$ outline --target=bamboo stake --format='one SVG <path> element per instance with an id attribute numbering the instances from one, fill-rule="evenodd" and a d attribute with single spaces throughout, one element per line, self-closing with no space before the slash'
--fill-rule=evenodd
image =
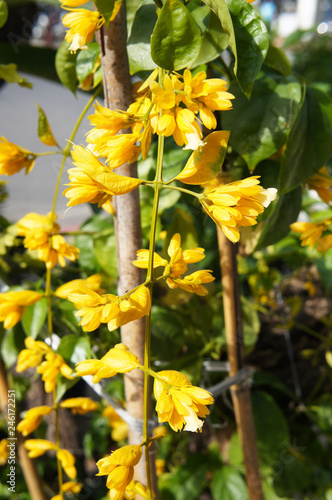
<path id="1" fill-rule="evenodd" d="M 24 447 L 24 442 L 25 440 L 21 434 L 17 433 L 15 442 L 20 465 L 32 500 L 46 500 L 47 497 L 42 488 L 41 480 L 38 474 L 34 463 L 28 456 L 27 450 Z M 7 406 L 8 396 L 8 386 L 4 366 L 2 361 L 0 358 L 0 411 L 8 418 L 8 410 Z M 18 413 L 18 409 L 16 406 L 16 414 Z"/>
<path id="2" fill-rule="evenodd" d="M 100 45 L 105 99 L 105 103 L 108 108 L 126 110 L 131 102 L 131 85 L 126 45 L 127 37 L 125 1 L 115 19 L 109 25 L 108 29 L 103 26 L 98 41 Z M 118 293 L 120 295 L 144 282 L 142 271 L 131 264 L 136 258 L 136 251 L 142 247 L 142 241 L 139 196 L 138 189 L 126 194 L 115 198 L 116 207 L 115 227 L 117 242 L 118 276 L 119 274 Z M 143 419 L 144 398 L 144 374 L 139 369 L 125 375 L 126 410 L 134 417 L 138 419 Z M 121 339 L 140 360 L 143 365 L 144 353 L 145 321 L 143 318 L 121 327 Z M 137 168 L 136 164 L 126 164 L 117 169 L 117 173 L 131 177 L 137 177 Z M 143 459 L 135 469 L 135 477 L 146 485 L 146 478 L 145 463 Z M 136 444 L 142 441 L 142 431 L 137 429 L 130 429 L 129 443 Z M 156 479 L 154 461 L 152 459 L 152 483 L 156 494 Z M 123 129 L 120 133 L 126 133 Z"/>
<path id="3" fill-rule="evenodd" d="M 237 373 L 244 365 L 244 353 L 239 285 L 236 257 L 236 248 L 234 244 L 227 239 L 221 229 L 218 227 L 218 243 L 222 276 L 223 298 L 223 303 L 227 345 L 231 376 Z M 250 500 L 264 500 L 263 496 L 259 466 L 259 461 L 256 438 L 250 395 L 250 389 L 248 383 L 244 382 L 233 386 L 231 392 L 236 422 L 243 450 L 247 486 Z"/>

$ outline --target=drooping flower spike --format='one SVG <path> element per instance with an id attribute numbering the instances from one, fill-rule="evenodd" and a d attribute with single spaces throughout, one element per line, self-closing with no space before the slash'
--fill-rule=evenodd
<path id="1" fill-rule="evenodd" d="M 38 428 L 42 421 L 42 417 L 49 414 L 53 411 L 53 408 L 45 405 L 39 406 L 32 408 L 26 412 L 25 418 L 21 420 L 17 426 L 17 430 L 22 433 L 23 436 L 27 436 L 36 429 Z"/>
<path id="2" fill-rule="evenodd" d="M 332 217 L 330 217 L 318 223 L 304 222 L 296 222 L 290 225 L 290 227 L 293 231 L 301 234 L 300 238 L 301 242 L 301 246 L 308 246 L 311 251 L 317 243 L 317 250 L 322 253 L 328 250 L 332 245 L 332 234 L 322 237 L 323 232 L 325 232 L 330 226 L 332 222 Z"/>
<path id="3" fill-rule="evenodd" d="M 66 33 L 65 40 L 71 44 L 69 48 L 70 52 L 75 52 L 79 49 L 88 49 L 87 45 L 93 40 L 96 31 L 104 24 L 105 20 L 98 11 L 92 11 L 85 9 L 73 9 L 67 8 L 70 12 L 63 17 L 62 20 L 63 25 L 69 29 Z"/>
<path id="4" fill-rule="evenodd" d="M 15 144 L 10 142 L 3 136 L 0 139 L 0 175 L 5 175 L 10 176 L 17 173 L 23 169 L 25 169 L 25 174 L 27 174 L 33 169 L 35 161 L 35 154 Z"/>
<path id="5" fill-rule="evenodd" d="M 0 322 L 3 322 L 4 329 L 8 329 L 14 327 L 22 318 L 28 306 L 32 305 L 36 303 L 43 298 L 44 294 L 39 292 L 24 290 L 18 291 L 11 291 L 5 292 L 0 294 Z"/>

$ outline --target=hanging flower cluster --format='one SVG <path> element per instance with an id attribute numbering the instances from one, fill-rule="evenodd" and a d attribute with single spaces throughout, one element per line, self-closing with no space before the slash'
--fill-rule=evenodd
<path id="1" fill-rule="evenodd" d="M 27 174 L 33 169 L 35 160 L 35 155 L 31 152 L 21 147 L 10 142 L 3 136 L 0 139 L 0 175 L 5 175 L 10 176 L 17 173 L 23 169 L 25 169 L 25 173 Z"/>

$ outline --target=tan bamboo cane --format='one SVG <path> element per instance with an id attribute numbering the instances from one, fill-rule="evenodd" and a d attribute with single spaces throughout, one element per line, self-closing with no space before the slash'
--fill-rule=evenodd
<path id="1" fill-rule="evenodd" d="M 223 302 L 228 358 L 230 365 L 230 375 L 236 374 L 244 365 L 244 352 L 239 284 L 236 257 L 236 248 L 234 244 L 227 239 L 221 229 L 218 228 L 218 243 L 222 276 Z M 246 476 L 246 481 L 250 500 L 264 500 L 263 496 L 259 466 L 259 460 L 256 439 L 256 435 L 251 404 L 250 393 L 250 388 L 247 382 L 243 382 L 240 384 L 232 386 L 231 393 L 237 427 L 239 434 L 243 451 Z"/>

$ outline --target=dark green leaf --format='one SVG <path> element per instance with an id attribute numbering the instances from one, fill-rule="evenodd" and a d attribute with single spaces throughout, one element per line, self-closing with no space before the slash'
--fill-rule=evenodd
<path id="1" fill-rule="evenodd" d="M 0 0 L 0 28 L 2 28 L 5 24 L 7 20 L 8 16 L 8 9 L 7 4 L 4 0 Z"/>
<path id="2" fill-rule="evenodd" d="M 116 238 L 113 230 L 112 234 L 103 235 L 99 235 L 94 238 L 94 253 L 98 263 L 103 271 L 104 271 L 115 280 L 117 277 L 117 259 Z M 114 227 L 109 226 L 110 230 Z"/>
<path id="3" fill-rule="evenodd" d="M 229 466 L 223 465 L 220 470 L 215 472 L 211 484 L 211 488 L 213 500 L 247 500 L 248 496 L 246 484 L 242 475 L 235 469 Z"/>
<path id="4" fill-rule="evenodd" d="M 9 83 L 16 83 L 21 86 L 24 87 L 32 88 L 32 84 L 28 82 L 25 78 L 21 77 L 17 72 L 17 66 L 14 64 L 10 64 L 6 65 L 0 64 L 0 79 L 2 79 L 8 82 Z"/>
<path id="5" fill-rule="evenodd" d="M 264 63 L 268 66 L 278 71 L 285 76 L 289 76 L 292 70 L 290 62 L 287 57 L 283 50 L 272 45 L 270 45 Z"/>
<path id="6" fill-rule="evenodd" d="M 77 377 L 73 379 L 68 379 L 62 376 L 63 375 L 58 375 L 56 382 L 56 401 L 55 401 L 57 404 L 60 400 L 68 390 L 79 382 L 80 378 L 78 377 Z"/>
<path id="7" fill-rule="evenodd" d="M 67 362 L 76 363 L 92 358 L 92 354 L 90 342 L 89 338 L 86 336 L 78 336 L 70 334 L 63 337 L 60 342 L 57 353 L 61 355 Z"/>
<path id="8" fill-rule="evenodd" d="M 110 19 L 111 19 L 113 13 L 115 2 L 115 0 L 93 0 L 98 10 L 103 16 L 105 20 L 106 26 L 108 27 Z"/>
<path id="9" fill-rule="evenodd" d="M 166 70 L 179 70 L 188 66 L 198 57 L 201 43 L 201 36 L 200 29 L 187 8 L 178 0 L 166 0 L 161 10 L 151 38 L 151 55 L 153 60 L 157 65 Z"/>
<path id="10" fill-rule="evenodd" d="M 310 406 L 307 413 L 311 420 L 315 422 L 319 427 L 321 431 L 332 437 L 332 394 L 324 394 Z"/>
<path id="11" fill-rule="evenodd" d="M 25 347 L 24 341 L 25 335 L 20 323 L 19 323 L 11 329 L 5 330 L 3 338 L 1 344 L 1 356 L 3 361 L 6 368 L 10 368 L 16 361 L 19 354 Z"/>
<path id="12" fill-rule="evenodd" d="M 72 53 L 68 50 L 70 45 L 65 39 L 61 44 L 56 54 L 55 61 L 55 66 L 58 77 L 62 84 L 65 86 L 75 94 L 76 92 L 76 63 L 77 53 Z"/>
<path id="13" fill-rule="evenodd" d="M 264 23 L 255 9 L 245 0 L 227 0 L 227 4 L 232 18 L 235 35 L 237 54 L 234 70 L 236 77 L 241 89 L 249 100 L 254 82 L 260 70 L 267 53 L 269 45 L 269 37 L 267 29 Z"/>
<path id="14" fill-rule="evenodd" d="M 322 257 L 316 260 L 316 265 L 318 269 L 319 275 L 326 293 L 328 296 L 332 288 L 332 249 L 329 249 Z"/>
<path id="15" fill-rule="evenodd" d="M 187 462 L 174 470 L 171 473 L 163 474 L 159 480 L 158 485 L 161 491 L 161 498 L 169 500 L 196 500 L 205 487 L 206 483 L 206 474 L 208 466 L 207 460 L 200 454 L 190 454 L 188 458 Z"/>
<path id="16" fill-rule="evenodd" d="M 97 61 L 100 54 L 100 50 L 98 42 L 92 42 L 86 50 L 82 50 L 78 53 L 76 61 L 76 72 L 78 80 L 80 83 L 93 72 Z"/>
<path id="17" fill-rule="evenodd" d="M 216 15 L 219 18 L 223 31 L 228 34 L 229 38 L 229 45 L 234 55 L 236 63 L 237 61 L 237 46 L 236 44 L 233 23 L 229 10 L 227 6 L 226 0 L 203 0 L 205 4 L 209 6 L 209 7 Z"/>
<path id="18" fill-rule="evenodd" d="M 200 51 L 198 56 L 196 60 L 192 63 L 191 67 L 196 67 L 202 64 L 212 61 L 220 55 L 222 51 L 226 49 L 229 43 L 229 34 L 222 29 L 221 24 L 217 16 L 211 11 L 209 15 L 209 20 L 208 25 L 202 37 L 202 42 Z"/>
<path id="19" fill-rule="evenodd" d="M 269 208 L 271 207 L 271 211 L 268 216 L 264 221 L 263 229 L 257 244 L 255 250 L 261 249 L 272 244 L 276 243 L 286 236 L 290 230 L 289 225 L 297 220 L 298 215 L 301 209 L 302 192 L 300 186 L 298 188 L 284 195 L 279 196 L 277 201 L 272 203 Z"/>
<path id="20" fill-rule="evenodd" d="M 241 445 L 240 438 L 238 432 L 234 432 L 231 437 L 230 441 L 230 445 L 228 451 L 228 460 L 230 465 L 237 466 L 242 465 L 244 460 L 242 447 Z"/>
<path id="21" fill-rule="evenodd" d="M 57 143 L 55 139 L 51 129 L 46 115 L 42 108 L 37 104 L 38 112 L 38 136 L 41 141 L 42 142 L 46 145 L 51 146 L 57 146 Z"/>
<path id="22" fill-rule="evenodd" d="M 152 327 L 151 348 L 152 356 L 156 359 L 161 359 L 168 361 L 175 359 L 182 347 L 183 343 L 183 334 L 184 326 L 179 315 L 172 312 L 171 310 L 156 306 L 153 306 L 152 311 Z"/>
<path id="23" fill-rule="evenodd" d="M 281 194 L 287 193 L 316 173 L 322 167 L 323 167 L 332 154 L 332 100 L 327 94 L 313 87 L 307 87 L 304 100 L 300 111 L 289 135 L 281 166 L 279 182 L 279 190 Z"/>
<path id="24" fill-rule="evenodd" d="M 261 73 L 255 83 L 250 101 L 247 100 L 236 83 L 231 85 L 230 92 L 235 95 L 234 108 L 223 115 L 223 128 L 231 130 L 229 143 L 246 161 L 250 169 L 254 169 L 258 163 L 274 154 L 285 144 L 293 123 L 297 115 L 301 100 L 302 93 L 301 86 L 297 79 L 293 77 L 284 77 L 278 74 L 269 74 Z"/>
<path id="25" fill-rule="evenodd" d="M 257 312 L 254 308 L 252 302 L 244 297 L 241 297 L 241 305 L 243 325 L 243 341 L 246 348 L 247 353 L 251 352 L 255 345 L 257 341 L 260 330 L 260 320 Z"/>
<path id="26" fill-rule="evenodd" d="M 175 209 L 172 215 L 172 220 L 167 228 L 167 236 L 164 243 L 164 253 L 166 254 L 171 239 L 174 234 L 179 233 L 181 236 L 181 249 L 188 249 L 196 247 L 198 244 L 198 237 L 194 222 L 190 212 L 180 207 Z"/>
<path id="27" fill-rule="evenodd" d="M 289 431 L 287 422 L 283 414 L 278 406 L 272 396 L 265 392 L 261 391 L 255 391 L 252 395 L 252 404 L 256 431 L 257 439 L 257 444 L 260 458 L 263 463 L 269 465 L 273 464 L 274 461 L 279 459 L 280 452 L 290 441 Z"/>
<path id="28" fill-rule="evenodd" d="M 146 70 L 153 70 L 156 66 L 155 62 L 152 60 L 151 55 L 150 39 L 158 18 L 156 12 L 156 8 L 155 3 L 151 0 L 147 0 L 142 3 L 136 12 L 130 32 L 127 46 L 130 70 L 130 74 L 134 74 L 139 71 Z"/>
<path id="29" fill-rule="evenodd" d="M 47 302 L 46 298 L 43 298 L 37 302 L 33 305 L 28 306 L 26 311 L 22 319 L 22 325 L 26 335 L 36 339 L 42 328 L 45 322 L 47 315 Z"/>

